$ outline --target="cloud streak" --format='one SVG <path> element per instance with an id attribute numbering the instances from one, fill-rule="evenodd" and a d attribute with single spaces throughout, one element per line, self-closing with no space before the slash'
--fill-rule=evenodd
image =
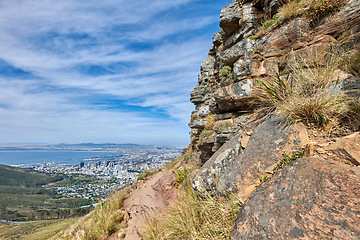
<path id="1" fill-rule="evenodd" d="M 168 144 L 184 144 L 188 143 L 187 124 L 193 106 L 189 102 L 189 92 L 196 85 L 200 62 L 204 59 L 211 44 L 211 37 L 218 28 L 218 16 L 221 9 L 228 1 L 219 1 L 213 2 L 194 0 L 161 0 L 145 1 L 115 0 L 93 1 L 68 0 L 60 1 L 38 0 L 16 0 L 0 2 L 0 59 L 3 63 L 0 67 L 0 131 L 2 142 L 42 142 L 47 143 L 70 142 L 123 142 Z"/>

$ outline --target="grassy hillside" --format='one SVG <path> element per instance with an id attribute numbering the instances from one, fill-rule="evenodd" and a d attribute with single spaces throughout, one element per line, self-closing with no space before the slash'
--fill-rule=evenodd
<path id="1" fill-rule="evenodd" d="M 25 221 L 49 219 L 55 219 L 82 215 L 90 210 L 88 209 L 78 209 L 79 206 L 87 205 L 92 203 L 92 200 L 87 199 L 73 198 L 66 197 L 59 195 L 51 188 L 45 188 L 42 186 L 52 183 L 62 184 L 71 183 L 73 178 L 62 174 L 48 174 L 36 172 L 29 169 L 17 168 L 8 166 L 0 165 L 0 220 Z"/>
<path id="2" fill-rule="evenodd" d="M 43 221 L 26 223 L 17 225 L 0 225 L 0 239 L 35 239 L 39 240 L 44 239 L 48 239 L 55 235 L 60 231 L 65 228 L 74 223 L 78 218 L 67 218 L 69 219 L 51 220 Z"/>
<path id="3" fill-rule="evenodd" d="M 29 169 L 12 167 L 10 166 L 0 165 L 0 184 L 3 186 L 14 186 L 35 187 L 40 186 L 59 181 L 63 180 L 65 176 L 58 174 L 48 174 L 35 172 Z"/>

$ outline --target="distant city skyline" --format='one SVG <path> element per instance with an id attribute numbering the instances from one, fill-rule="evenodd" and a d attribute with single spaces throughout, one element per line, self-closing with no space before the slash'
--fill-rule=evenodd
<path id="1" fill-rule="evenodd" d="M 200 0 L 159 0 L 147 1 L 113 0 L 95 1 L 65 0 L 61 1 L 33 0 L 2 1 L 0 12 L 0 144 L 14 144 L 105 143 L 124 143 L 166 145 L 187 145 L 190 140 L 188 135 L 189 129 L 187 125 L 194 107 L 189 101 L 190 92 L 197 83 L 197 75 L 200 70 L 200 64 L 205 58 L 212 43 L 211 38 L 219 29 L 219 16 L 221 9 L 231 2 L 230 0 L 212 1 Z"/>

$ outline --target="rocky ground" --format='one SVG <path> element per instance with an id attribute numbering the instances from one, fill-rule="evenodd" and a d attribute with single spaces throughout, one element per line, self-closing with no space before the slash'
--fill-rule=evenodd
<path id="1" fill-rule="evenodd" d="M 143 181 L 137 183 L 129 195 L 124 202 L 124 209 L 127 214 L 126 221 L 127 228 L 114 234 L 108 239 L 120 239 L 123 235 L 125 240 L 138 240 L 144 231 L 147 224 L 153 217 L 170 204 L 174 202 L 176 198 L 175 178 L 174 174 L 171 170 L 165 171 L 165 170 L 157 173 Z"/>

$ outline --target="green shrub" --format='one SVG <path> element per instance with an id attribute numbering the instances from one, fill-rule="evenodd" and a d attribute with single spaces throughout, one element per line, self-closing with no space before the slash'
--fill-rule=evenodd
<path id="1" fill-rule="evenodd" d="M 212 130 L 214 126 L 215 118 L 216 114 L 211 114 L 206 117 L 206 122 L 205 129 L 208 130 Z"/>
<path id="2" fill-rule="evenodd" d="M 207 86 L 206 85 L 203 89 L 203 94 L 211 93 L 211 87 Z"/>
<path id="3" fill-rule="evenodd" d="M 187 168 L 181 168 L 179 169 L 178 169 L 175 176 L 176 180 L 176 186 L 179 186 L 187 177 L 189 172 Z"/>
<path id="4" fill-rule="evenodd" d="M 290 155 L 286 152 L 284 152 L 283 156 L 280 160 L 275 166 L 273 170 L 273 174 L 275 173 L 289 163 L 299 158 L 303 157 L 304 153 L 303 149 L 302 151 L 300 151 L 296 152 L 291 155 Z"/>
<path id="5" fill-rule="evenodd" d="M 224 66 L 219 72 L 219 76 L 220 82 L 222 86 L 226 86 L 231 85 L 234 81 L 233 72 L 231 67 L 229 66 Z"/>
<path id="6" fill-rule="evenodd" d="M 265 20 L 260 27 L 260 30 L 265 30 L 269 28 L 270 27 L 275 27 L 281 22 L 277 19 L 279 19 L 278 14 L 274 14 L 272 18 Z"/>
<path id="7" fill-rule="evenodd" d="M 212 132 L 210 130 L 204 129 L 201 133 L 199 137 L 198 143 L 196 144 L 201 145 L 203 142 L 204 138 L 206 138 L 210 136 Z"/>
<path id="8" fill-rule="evenodd" d="M 264 183 L 265 182 L 270 178 L 269 175 L 267 175 L 261 178 L 260 179 L 260 183 Z"/>
<path id="9" fill-rule="evenodd" d="M 289 75 L 286 80 L 283 80 L 277 73 L 276 76 L 271 79 L 265 79 L 263 80 L 257 79 L 258 85 L 256 85 L 256 87 L 259 91 L 257 93 L 257 100 L 264 105 L 269 109 L 269 112 L 273 112 L 280 103 L 285 102 L 287 97 L 292 94 L 292 86 L 289 81 Z"/>
<path id="10" fill-rule="evenodd" d="M 282 157 L 273 169 L 271 174 L 269 175 L 265 175 L 264 177 L 260 178 L 260 182 L 261 184 L 267 181 L 270 177 L 289 163 L 304 156 L 304 150 L 303 150 L 295 152 L 291 155 L 286 152 L 284 152 Z"/>

